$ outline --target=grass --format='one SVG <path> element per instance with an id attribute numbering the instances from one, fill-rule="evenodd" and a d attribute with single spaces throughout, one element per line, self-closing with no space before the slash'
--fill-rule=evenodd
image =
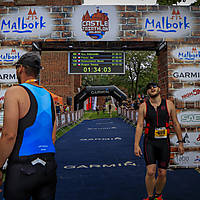
<path id="1" fill-rule="evenodd" d="M 75 123 L 68 126 L 62 128 L 57 131 L 56 135 L 56 139 L 60 138 L 63 135 L 70 130 L 76 126 L 81 122 L 84 120 L 100 119 L 103 118 L 111 118 L 118 117 L 117 112 L 117 111 L 112 112 L 110 116 L 108 112 L 106 112 L 100 111 L 98 115 L 96 111 L 85 111 L 84 114 L 83 118 L 79 121 Z"/>

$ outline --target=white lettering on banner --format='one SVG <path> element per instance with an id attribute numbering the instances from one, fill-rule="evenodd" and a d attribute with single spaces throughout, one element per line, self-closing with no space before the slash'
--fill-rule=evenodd
<path id="1" fill-rule="evenodd" d="M 174 58 L 175 57 L 177 59 L 184 61 L 200 61 L 200 48 L 198 47 L 190 46 L 186 46 L 188 47 L 184 47 L 178 48 L 176 49 L 171 52 Z"/>
<path id="2" fill-rule="evenodd" d="M 49 14 L 47 10 L 43 8 L 39 7 L 25 7 L 25 8 L 18 13 L 18 12 L 4 16 L 0 19 L 0 29 L 1 33 L 7 37 L 17 38 L 26 37 L 35 37 L 44 36 L 50 34 L 52 31 L 53 24 Z"/>
<path id="3" fill-rule="evenodd" d="M 19 48 L 9 48 L 1 47 L 0 52 L 0 63 L 3 64 L 13 63 L 17 61 L 21 56 L 27 52 L 27 51 L 24 50 Z"/>
<path id="4" fill-rule="evenodd" d="M 81 138 L 80 141 L 114 141 L 121 140 L 123 139 L 119 137 L 115 137 L 107 138 L 109 137 L 105 138 Z"/>
<path id="5" fill-rule="evenodd" d="M 174 78 L 184 81 L 200 81 L 200 67 L 182 67 L 175 69 L 172 74 L 173 78 Z"/>
<path id="6" fill-rule="evenodd" d="M 88 128 L 88 130 L 104 130 L 117 129 L 117 127 L 110 127 L 100 128 L 96 127 L 98 128 Z"/>
<path id="7" fill-rule="evenodd" d="M 192 17 L 190 14 L 189 9 L 177 8 L 173 8 L 168 11 L 164 12 L 154 13 L 156 14 L 151 14 L 145 17 L 143 21 L 143 26 L 147 33 L 153 36 L 165 38 L 178 38 L 183 37 L 190 34 L 192 30 L 193 23 L 192 22 Z"/>
<path id="8" fill-rule="evenodd" d="M 16 69 L 14 68 L 0 68 L 0 83 L 17 83 L 18 81 L 16 74 Z"/>
<path id="9" fill-rule="evenodd" d="M 175 164 L 182 167 L 198 167 L 200 164 L 200 152 L 196 151 L 192 151 L 190 152 L 185 152 L 183 155 L 175 154 L 174 161 Z"/>
<path id="10" fill-rule="evenodd" d="M 118 37 L 120 28 L 118 12 L 117 11 L 116 6 L 111 6 L 99 5 L 98 7 L 96 6 L 76 6 L 73 13 L 72 18 L 72 28 L 74 32 L 75 38 L 80 41 L 113 41 L 118 40 L 117 37 Z"/>
<path id="11" fill-rule="evenodd" d="M 187 147 L 199 147 L 200 145 L 200 132 L 183 132 L 182 134 L 183 136 L 184 146 Z M 172 135 L 170 135 L 170 143 L 173 145 L 178 146 L 177 140 L 178 142 L 176 135 L 174 134 Z"/>
<path id="12" fill-rule="evenodd" d="M 177 116 L 178 119 L 180 124 L 184 126 L 199 126 L 200 124 L 200 111 L 193 110 L 195 111 L 183 111 L 178 113 Z"/>
<path id="13" fill-rule="evenodd" d="M 102 164 L 89 164 L 73 165 L 66 165 L 65 164 L 64 169 L 84 169 L 99 168 L 110 168 L 123 167 L 127 167 L 131 166 L 136 167 L 136 164 L 134 162 L 130 161 L 127 161 L 122 163 L 118 163 L 104 164 L 106 163 Z"/>
<path id="14" fill-rule="evenodd" d="M 182 88 L 178 90 L 174 91 L 173 96 L 177 99 L 184 102 L 193 102 L 200 101 L 200 88 L 198 87 L 189 87 L 187 88 Z"/>

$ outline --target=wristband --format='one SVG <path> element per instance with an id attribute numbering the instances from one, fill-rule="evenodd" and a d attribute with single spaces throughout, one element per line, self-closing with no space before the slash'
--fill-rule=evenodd
<path id="1" fill-rule="evenodd" d="M 177 143 L 183 143 L 183 140 L 178 140 Z"/>

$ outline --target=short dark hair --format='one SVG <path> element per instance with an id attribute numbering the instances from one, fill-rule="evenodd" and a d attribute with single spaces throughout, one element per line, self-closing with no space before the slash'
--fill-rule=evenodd
<path id="1" fill-rule="evenodd" d="M 40 73 L 40 69 L 39 68 L 35 68 L 28 66 L 23 66 L 25 70 L 26 75 L 31 76 L 35 76 L 33 77 L 38 78 Z"/>

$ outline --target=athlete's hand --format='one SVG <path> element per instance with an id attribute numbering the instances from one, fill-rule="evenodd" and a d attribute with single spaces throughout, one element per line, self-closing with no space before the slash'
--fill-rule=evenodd
<path id="1" fill-rule="evenodd" d="M 184 147 L 182 141 L 180 144 L 179 142 L 178 148 L 179 154 L 182 155 L 184 154 Z"/>
<path id="2" fill-rule="evenodd" d="M 139 145 L 135 145 L 134 147 L 134 151 L 135 155 L 141 157 L 142 153 L 141 149 Z"/>
<path id="3" fill-rule="evenodd" d="M 2 186 L 3 182 L 3 174 L 1 170 L 0 171 L 0 186 Z M 0 191 L 1 192 L 2 192 L 1 188 Z"/>

